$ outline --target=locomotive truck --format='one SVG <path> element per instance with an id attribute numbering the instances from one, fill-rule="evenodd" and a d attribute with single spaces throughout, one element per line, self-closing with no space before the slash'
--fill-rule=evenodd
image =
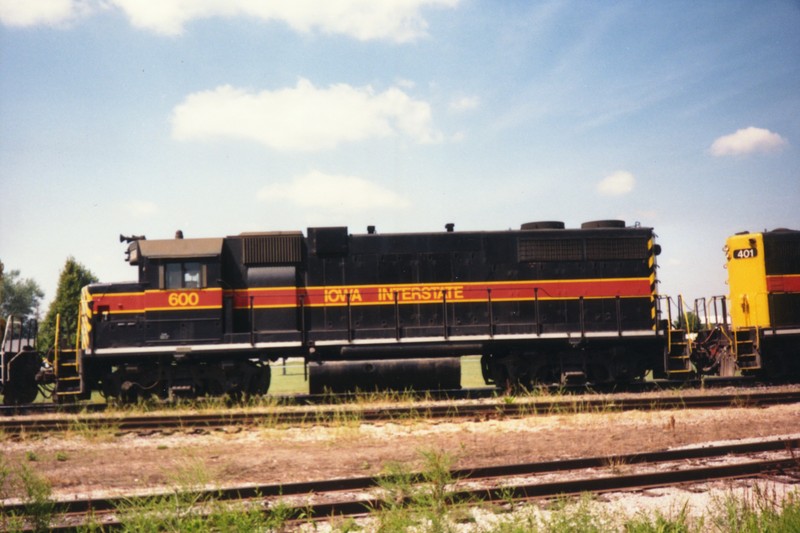
<path id="1" fill-rule="evenodd" d="M 14 327 L 2 346 L 2 380 L 6 401 L 23 403 L 36 393 L 38 382 L 54 381 L 56 399 L 86 398 L 94 391 L 128 402 L 145 396 L 259 395 L 268 392 L 271 362 L 290 357 L 302 358 L 307 365 L 310 392 L 379 387 L 433 389 L 460 387 L 460 356 L 479 355 L 485 383 L 501 387 L 530 387 L 538 383 L 618 383 L 643 379 L 648 372 L 657 378 L 684 378 L 698 373 L 728 375 L 736 372 L 800 377 L 800 232 L 787 230 L 737 234 L 728 240 L 726 251 L 731 296 L 711 300 L 723 317 L 693 339 L 672 321 L 673 301 L 657 292 L 657 257 L 660 252 L 653 229 L 604 219 L 568 229 L 562 222 L 533 222 L 505 231 L 456 231 L 451 223 L 441 232 L 380 234 L 373 227 L 354 235 L 345 227 L 315 227 L 300 231 L 247 233 L 221 238 L 169 239 L 151 240 L 137 236 L 127 237 L 126 259 L 139 273 L 136 282 L 91 284 L 82 290 L 77 349 L 58 351 L 50 366 L 32 365 L 33 346 L 13 348 Z"/>

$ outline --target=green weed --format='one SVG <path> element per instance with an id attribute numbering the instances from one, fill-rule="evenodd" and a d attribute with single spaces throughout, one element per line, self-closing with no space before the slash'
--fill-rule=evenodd
<path id="1" fill-rule="evenodd" d="M 32 530 L 38 532 L 48 531 L 52 517 L 56 510 L 56 504 L 51 498 L 52 489 L 50 483 L 25 464 L 21 464 L 17 472 L 19 485 L 23 494 L 22 499 L 24 506 L 24 512 L 22 516 L 0 514 L 0 525 L 5 530 L 11 531 L 25 529 Z M 7 492 L 12 472 L 3 464 L 0 469 L 3 473 L 3 493 Z"/>

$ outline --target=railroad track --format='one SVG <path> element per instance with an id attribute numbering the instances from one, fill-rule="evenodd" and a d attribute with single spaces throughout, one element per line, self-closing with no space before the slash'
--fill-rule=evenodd
<path id="1" fill-rule="evenodd" d="M 722 377 L 706 376 L 701 378 L 686 380 L 671 380 L 639 381 L 623 384 L 595 385 L 542 385 L 536 389 L 545 394 L 603 394 L 652 392 L 679 389 L 685 390 L 730 387 L 751 388 L 790 385 L 797 385 L 790 382 L 765 382 L 757 380 L 751 376 Z M 16 406 L 0 405 L 0 417 L 5 416 L 30 415 L 52 413 L 70 413 L 101 412 L 108 408 L 110 404 L 91 401 L 80 401 L 67 403 L 36 403 Z M 296 406 L 301 405 L 321 405 L 333 403 L 341 404 L 371 398 L 373 393 L 351 392 L 321 394 L 289 394 L 269 395 L 276 405 Z M 482 387 L 425 391 L 400 391 L 405 399 L 434 400 L 454 400 L 485 399 L 502 395 L 502 391 L 498 388 L 486 386 Z M 170 400 L 160 400 L 154 406 L 180 407 L 181 403 Z"/>
<path id="2" fill-rule="evenodd" d="M 774 439 L 765 441 L 671 450 L 453 470 L 446 477 L 441 498 L 446 505 L 483 502 L 505 504 L 577 494 L 639 490 L 683 484 L 752 477 L 771 472 L 789 474 L 799 481 L 800 458 L 797 454 L 800 439 Z M 412 496 L 399 502 L 395 495 L 380 492 L 392 481 L 386 477 L 358 477 L 284 484 L 238 487 L 182 493 L 182 500 L 202 503 L 211 501 L 220 502 L 248 501 L 253 505 L 261 505 L 267 514 L 279 502 L 291 501 L 281 509 L 288 520 L 321 520 L 333 517 L 352 517 L 361 516 L 393 506 L 409 504 Z M 137 502 L 150 502 L 159 495 L 150 495 L 56 502 L 57 519 L 50 526 L 50 531 L 78 531 L 89 519 L 108 530 L 121 526 L 119 518 L 120 509 L 136 509 Z M 24 504 L 0 506 L 6 516 L 26 516 L 28 509 Z M 412 487 L 432 482 L 423 472 L 407 475 L 406 480 Z M 638 469 L 635 473 L 621 475 L 618 471 L 620 465 Z M 724 459 L 726 464 L 710 466 L 694 463 Z M 563 479 L 550 479 L 568 471 L 571 475 Z M 166 499 L 175 498 L 175 492 L 160 495 Z"/>
<path id="3" fill-rule="evenodd" d="M 157 431 L 182 429 L 197 430 L 234 426 L 262 426 L 323 425 L 347 422 L 378 422 L 423 419 L 475 419 L 479 420 L 552 414 L 617 412 L 635 410 L 655 410 L 742 407 L 755 407 L 800 402 L 800 391 L 758 392 L 746 392 L 678 397 L 674 396 L 621 398 L 584 396 L 578 397 L 565 396 L 553 399 L 526 399 L 504 398 L 489 402 L 477 403 L 442 402 L 425 404 L 415 403 L 407 405 L 374 407 L 345 404 L 333 407 L 278 408 L 254 411 L 227 411 L 203 414 L 175 412 L 164 415 L 77 415 L 15 418 L 0 419 L 0 432 L 10 435 L 53 432 L 110 430 L 116 433 Z"/>

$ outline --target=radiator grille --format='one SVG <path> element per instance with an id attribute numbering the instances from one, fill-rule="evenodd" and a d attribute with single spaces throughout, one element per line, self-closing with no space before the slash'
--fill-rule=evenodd
<path id="1" fill-rule="evenodd" d="M 590 239 L 586 241 L 586 250 L 587 260 L 615 260 L 644 259 L 648 257 L 648 248 L 647 239 L 629 238 L 624 239 Z"/>
<path id="2" fill-rule="evenodd" d="M 579 239 L 547 240 L 536 239 L 520 239 L 518 243 L 518 256 L 520 261 L 558 261 L 583 260 L 583 241 Z"/>
<path id="3" fill-rule="evenodd" d="M 302 234 L 272 234 L 247 236 L 243 238 L 242 253 L 242 261 L 244 265 L 265 264 L 293 264 L 302 262 Z"/>
<path id="4" fill-rule="evenodd" d="M 800 274 L 800 233 L 796 232 L 776 233 L 764 233 L 764 250 L 766 273 L 769 275 L 790 274 L 788 275 Z"/>
<path id="5" fill-rule="evenodd" d="M 647 239 L 629 238 L 625 239 L 561 239 L 557 240 L 533 239 L 520 239 L 518 243 L 518 253 L 519 261 L 526 262 L 569 261 L 577 261 L 588 260 L 593 261 L 646 259 L 649 253 Z"/>

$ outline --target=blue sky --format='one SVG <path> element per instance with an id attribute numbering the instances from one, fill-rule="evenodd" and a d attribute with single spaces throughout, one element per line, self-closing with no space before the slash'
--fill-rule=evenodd
<path id="1" fill-rule="evenodd" d="M 732 232 L 800 226 L 800 9 L 797 1 L 554 2 L 453 0 L 342 0 L 337 2 L 248 0 L 0 0 L 0 260 L 41 285 L 50 301 L 64 260 L 71 254 L 104 281 L 129 281 L 136 272 L 124 262 L 119 233 L 170 239 L 178 228 L 188 237 L 222 236 L 246 231 L 305 230 L 308 226 L 345 225 L 360 233 L 371 223 L 381 232 L 437 231 L 452 221 L 458 230 L 499 230 L 538 220 L 563 220 L 571 228 L 593 219 L 619 219 L 655 228 L 664 252 L 659 259 L 661 292 L 692 298 L 726 293 L 723 242 Z"/>

